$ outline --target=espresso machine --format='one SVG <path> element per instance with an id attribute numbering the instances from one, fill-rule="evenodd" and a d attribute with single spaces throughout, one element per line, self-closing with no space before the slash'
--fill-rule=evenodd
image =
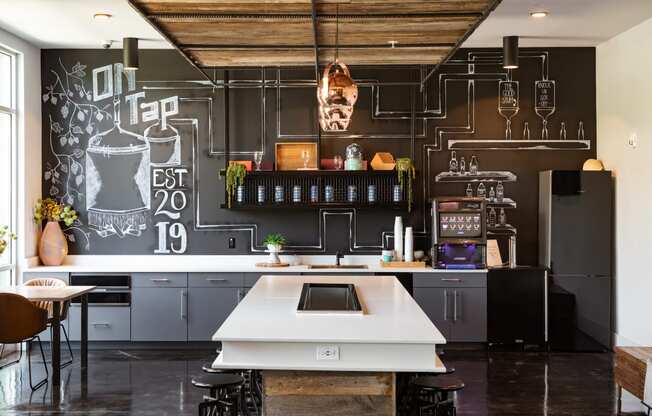
<path id="1" fill-rule="evenodd" d="M 485 198 L 465 197 L 440 197 L 432 200 L 432 238 L 433 246 L 431 251 L 433 268 L 442 269 L 486 269 L 486 246 L 487 242 L 486 213 L 486 202 Z"/>

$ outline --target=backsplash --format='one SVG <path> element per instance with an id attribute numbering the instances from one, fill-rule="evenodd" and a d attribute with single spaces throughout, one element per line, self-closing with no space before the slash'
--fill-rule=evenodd
<path id="1" fill-rule="evenodd" d="M 218 80 L 229 79 L 228 88 L 211 86 L 173 50 L 141 50 L 141 69 L 131 74 L 122 71 L 120 50 L 44 50 L 42 54 L 43 116 L 43 193 L 71 204 L 81 214 L 78 222 L 66 229 L 72 254 L 245 254 L 263 252 L 262 240 L 268 233 L 279 232 L 287 236 L 289 252 L 311 254 L 343 252 L 365 254 L 378 253 L 382 247 L 392 246 L 393 216 L 403 215 L 405 224 L 414 226 L 417 247 L 428 248 L 431 213 L 427 200 L 439 195 L 464 195 L 468 182 L 443 182 L 441 173 L 448 171 L 452 149 L 468 164 L 475 155 L 481 171 L 511 172 L 517 180 L 505 184 L 505 196 L 513 200 L 516 207 L 507 210 L 508 222 L 517 229 L 519 264 L 535 264 L 537 249 L 537 172 L 548 169 L 579 169 L 585 159 L 595 157 L 596 116 L 595 93 L 595 49 L 589 48 L 521 49 L 521 68 L 510 72 L 502 69 L 500 49 L 461 50 L 429 79 L 423 93 L 417 85 L 430 68 L 414 67 L 352 67 L 352 74 L 359 85 L 359 97 L 348 133 L 316 135 L 314 70 L 267 68 L 213 73 Z M 345 147 L 354 142 L 362 146 L 365 159 L 370 160 L 377 151 L 388 151 L 396 157 L 412 157 L 418 173 L 414 184 L 415 206 L 411 213 L 389 209 L 350 208 L 235 210 L 220 208 L 225 202 L 224 179 L 217 175 L 224 167 L 227 148 L 232 159 L 252 160 L 254 151 L 264 151 L 264 163 L 273 163 L 275 143 L 318 141 L 321 159 L 344 154 Z M 235 248 L 229 248 L 228 238 L 235 238 Z"/>

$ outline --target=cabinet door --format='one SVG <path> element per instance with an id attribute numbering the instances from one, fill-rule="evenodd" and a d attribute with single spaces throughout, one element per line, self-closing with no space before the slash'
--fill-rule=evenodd
<path id="1" fill-rule="evenodd" d="M 213 335 L 226 319 L 238 303 L 242 290 L 238 288 L 220 287 L 222 288 L 190 288 L 189 293 L 188 316 L 188 341 L 210 341 Z"/>
<path id="2" fill-rule="evenodd" d="M 448 289 L 449 293 L 449 302 L 452 306 L 452 321 L 453 321 L 450 341 L 459 342 L 486 342 L 486 327 L 487 311 L 486 288 L 459 288 L 457 289 Z"/>
<path id="3" fill-rule="evenodd" d="M 425 288 L 415 288 L 413 294 L 414 298 L 424 312 L 447 340 L 449 339 L 451 331 L 451 325 L 452 319 L 450 306 L 452 302 L 452 290 L 445 288 L 433 288 L 429 287 Z"/>
<path id="4" fill-rule="evenodd" d="M 131 337 L 132 341 L 187 341 L 187 309 L 188 293 L 186 288 L 166 288 L 134 287 L 132 293 L 131 320 L 132 324 Z"/>

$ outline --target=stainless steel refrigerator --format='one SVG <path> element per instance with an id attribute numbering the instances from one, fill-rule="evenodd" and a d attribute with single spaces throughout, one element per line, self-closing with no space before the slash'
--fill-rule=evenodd
<path id="1" fill-rule="evenodd" d="M 547 339 L 551 349 L 565 351 L 608 351 L 612 345 L 613 229 L 613 181 L 610 171 L 543 171 L 539 177 L 539 265 L 548 268 Z"/>

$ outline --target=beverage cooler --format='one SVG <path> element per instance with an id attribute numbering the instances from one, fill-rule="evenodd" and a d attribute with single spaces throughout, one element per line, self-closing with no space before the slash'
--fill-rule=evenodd
<path id="1" fill-rule="evenodd" d="M 605 351 L 611 349 L 613 332 L 612 317 L 612 301 L 613 217 L 613 183 L 610 171 L 540 171 L 539 182 L 539 264 L 548 270 L 548 340 L 551 349 L 563 351 Z"/>

